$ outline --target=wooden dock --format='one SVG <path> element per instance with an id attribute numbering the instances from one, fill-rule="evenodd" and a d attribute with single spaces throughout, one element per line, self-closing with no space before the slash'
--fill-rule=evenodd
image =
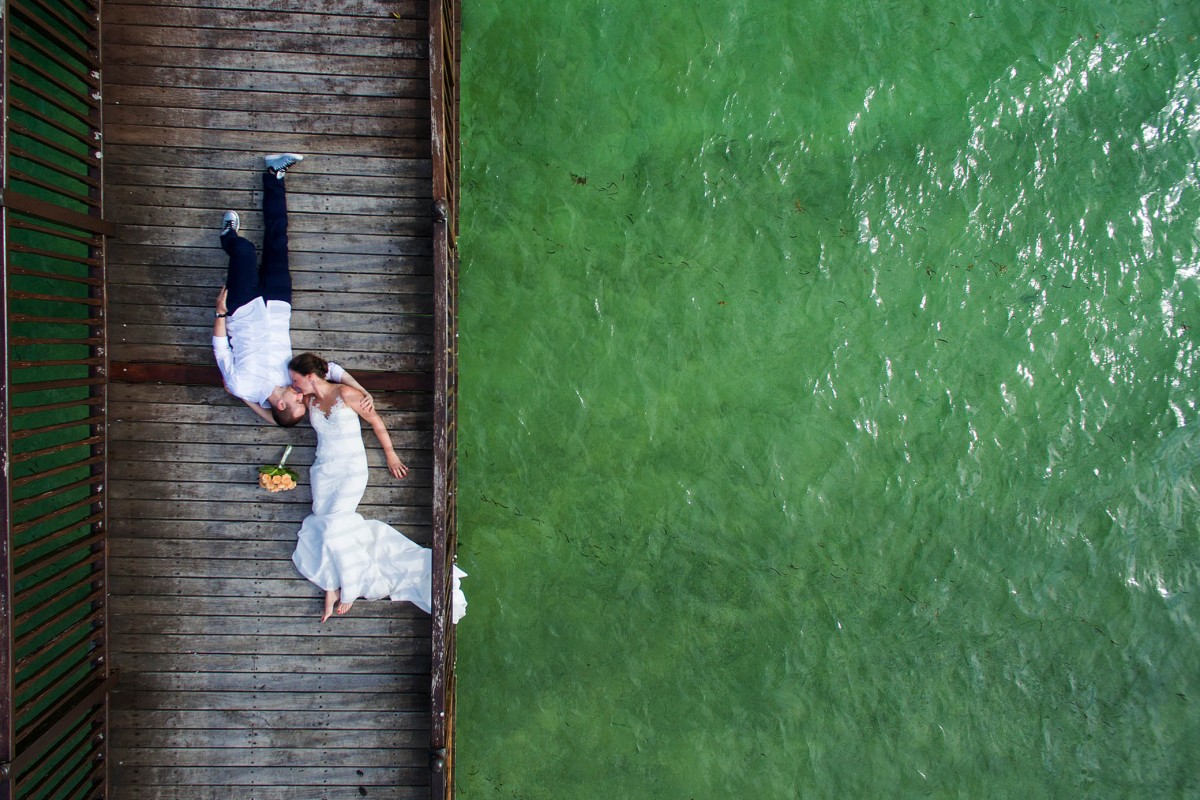
<path id="1" fill-rule="evenodd" d="M 359 602 L 348 617 L 319 623 L 319 592 L 296 573 L 289 556 L 310 500 L 306 481 L 293 493 L 268 494 L 255 486 L 256 470 L 294 443 L 293 465 L 310 465 L 315 437 L 307 424 L 288 430 L 267 427 L 219 386 L 210 346 L 213 300 L 224 279 L 225 257 L 218 244 L 220 215 L 228 207 L 242 213 L 242 235 L 261 243 L 259 171 L 263 152 L 295 151 L 309 158 L 288 174 L 289 232 L 294 289 L 293 346 L 340 362 L 372 390 L 410 475 L 403 483 L 388 477 L 376 442 L 367 436 L 372 479 L 360 511 L 394 525 L 426 547 L 433 539 L 435 468 L 435 289 L 428 2 L 357 0 L 128 0 L 102 4 L 105 210 L 118 231 L 107 251 L 109 365 L 109 660 L 121 678 L 110 702 L 108 753 L 111 797 L 121 800 L 428 798 L 431 794 L 431 617 L 405 604 Z"/>

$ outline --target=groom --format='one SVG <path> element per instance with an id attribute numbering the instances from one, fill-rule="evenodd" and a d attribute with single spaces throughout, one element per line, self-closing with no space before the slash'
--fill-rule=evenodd
<path id="1" fill-rule="evenodd" d="M 236 211 L 225 211 L 220 242 L 229 259 L 226 283 L 217 297 L 212 348 L 227 391 L 241 400 L 267 422 L 286 427 L 297 424 L 307 412 L 303 397 L 292 388 L 286 365 L 292 356 L 290 333 L 292 287 L 288 261 L 285 177 L 287 170 L 305 159 L 301 154 L 287 153 L 264 156 L 265 170 L 262 177 L 264 235 L 260 268 L 254 245 L 239 235 L 240 218 Z M 329 363 L 329 379 L 363 391 L 362 407 L 368 411 L 373 407 L 372 398 L 350 374 L 336 364 Z"/>

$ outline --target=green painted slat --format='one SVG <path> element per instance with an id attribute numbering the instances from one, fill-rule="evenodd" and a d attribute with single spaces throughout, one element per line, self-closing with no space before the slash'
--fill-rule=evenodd
<path id="1" fill-rule="evenodd" d="M 0 499 L 5 516 L 3 597 L 2 713 L 7 725 L 0 737 L 6 769 L 0 795 L 34 799 L 92 797 L 105 780 L 102 762 L 105 698 L 95 690 L 108 678 L 103 582 L 106 568 L 103 492 L 105 399 L 103 235 L 115 230 L 100 217 L 99 6 L 82 0 L 7 0 L 1 24 L 7 27 L 4 110 L 9 123 L 3 150 L 3 331 L 5 335 L 3 449 L 10 467 Z"/>

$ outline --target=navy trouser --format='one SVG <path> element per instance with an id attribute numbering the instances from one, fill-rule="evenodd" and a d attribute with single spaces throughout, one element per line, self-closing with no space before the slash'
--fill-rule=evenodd
<path id="1" fill-rule="evenodd" d="M 260 296 L 267 300 L 280 300 L 292 303 L 292 287 L 288 258 L 287 231 L 287 217 L 285 181 L 268 172 L 263 172 L 263 207 L 264 233 L 261 268 L 258 269 L 255 246 L 244 237 L 231 233 L 221 235 L 221 245 L 229 257 L 226 285 L 228 292 L 226 304 L 230 315 L 241 306 Z"/>

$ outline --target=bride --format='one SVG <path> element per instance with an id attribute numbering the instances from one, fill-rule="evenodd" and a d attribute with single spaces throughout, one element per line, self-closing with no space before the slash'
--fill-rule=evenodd
<path id="1" fill-rule="evenodd" d="M 431 607 L 431 553 L 381 521 L 365 519 L 356 511 L 368 481 L 368 468 L 359 417 L 371 426 L 383 449 L 391 476 L 402 480 L 409 471 L 396 454 L 384 423 L 370 402 L 359 405 L 365 394 L 352 386 L 327 382 L 328 363 L 310 352 L 295 357 L 288 363 L 293 388 L 306 396 L 311 424 L 317 434 L 316 457 L 310 471 L 313 513 L 303 520 L 293 561 L 302 575 L 326 591 L 322 623 L 334 613 L 345 614 L 357 598 L 410 601 L 428 613 Z M 453 578 L 452 621 L 457 622 L 465 612 L 466 602 L 458 583 L 465 575 L 455 566 Z"/>

